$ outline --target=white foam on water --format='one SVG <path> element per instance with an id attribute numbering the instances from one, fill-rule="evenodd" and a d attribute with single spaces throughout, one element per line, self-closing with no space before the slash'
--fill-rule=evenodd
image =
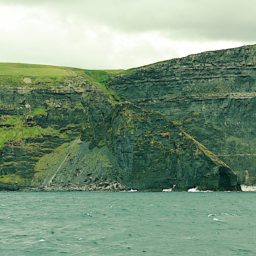
<path id="1" fill-rule="evenodd" d="M 172 188 L 167 188 L 169 189 L 163 189 L 162 192 L 172 192 Z"/>
<path id="2" fill-rule="evenodd" d="M 225 222 L 217 218 L 213 218 L 214 221 L 219 222 Z"/>
<path id="3" fill-rule="evenodd" d="M 188 192 L 200 192 L 196 186 L 195 188 L 191 188 L 186 191 Z"/>
<path id="4" fill-rule="evenodd" d="M 163 189 L 162 192 L 172 192 L 173 190 L 176 186 L 177 185 L 173 185 L 172 188 Z"/>
<path id="5" fill-rule="evenodd" d="M 136 190 L 133 189 L 131 189 L 127 192 L 137 192 L 139 190 L 134 189 Z"/>
<path id="6" fill-rule="evenodd" d="M 212 192 L 214 191 L 208 190 L 199 190 L 198 187 L 194 187 L 196 188 L 191 188 L 186 191 L 189 192 L 198 192 L 205 193 Z"/>
<path id="7" fill-rule="evenodd" d="M 86 213 L 87 216 L 92 217 L 93 217 L 90 213 Z"/>
<path id="8" fill-rule="evenodd" d="M 249 186 L 242 184 L 241 186 L 241 190 L 244 192 L 256 192 L 256 186 Z"/>

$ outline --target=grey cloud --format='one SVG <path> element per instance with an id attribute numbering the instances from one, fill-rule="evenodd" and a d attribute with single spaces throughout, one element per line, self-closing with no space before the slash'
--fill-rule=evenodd
<path id="1" fill-rule="evenodd" d="M 0 45 L 0 61 L 7 61 L 51 64 L 92 68 L 127 68 L 197 52 L 205 50 L 211 50 L 236 46 L 252 43 L 256 41 L 254 30 L 256 26 L 256 20 L 253 15 L 256 11 L 256 0 L 120 0 L 0 0 L 0 32 L 1 36 Z M 7 7 L 8 13 L 2 8 Z"/>
<path id="2" fill-rule="evenodd" d="M 256 21 L 255 17 L 256 9 L 256 4 L 255 0 L 248 0 L 244 1 L 238 0 L 144 0 L 131 0 L 127 1 L 121 0 L 75 0 L 71 1 L 67 0 L 57 0 L 53 1 L 47 0 L 43 1 L 35 0 L 0 0 L 2 2 L 23 5 L 39 5 L 53 10 L 64 17 L 69 17 L 74 19 L 78 19 L 82 22 L 88 21 L 99 23 L 119 31 L 131 32 L 160 31 L 166 33 L 170 38 L 189 39 L 242 40 L 248 40 L 252 41 L 256 40 L 256 35 L 254 31 L 256 26 Z"/>

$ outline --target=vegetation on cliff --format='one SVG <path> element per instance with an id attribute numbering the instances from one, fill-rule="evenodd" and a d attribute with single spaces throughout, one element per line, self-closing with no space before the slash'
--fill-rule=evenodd
<path id="1" fill-rule="evenodd" d="M 158 63 L 131 70 L 104 70 L 100 71 L 39 65 L 1 63 L 0 69 L 0 186 L 4 189 L 14 189 L 31 186 L 50 189 L 116 190 L 134 188 L 141 190 L 159 190 L 172 187 L 182 190 L 197 186 L 203 189 L 239 189 L 238 183 L 255 184 L 256 174 L 253 168 L 256 159 L 254 137 L 254 114 L 256 79 L 254 70 L 256 65 L 255 46 L 249 46 L 240 48 L 200 54 Z"/>

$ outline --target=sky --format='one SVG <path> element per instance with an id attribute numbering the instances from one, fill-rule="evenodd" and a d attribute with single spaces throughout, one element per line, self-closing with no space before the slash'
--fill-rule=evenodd
<path id="1" fill-rule="evenodd" d="M 76 67 L 91 69 L 123 69 L 135 67 L 159 61 L 183 56 L 204 51 L 228 48 L 256 43 L 256 20 L 255 16 L 256 10 L 256 0 L 111 0 L 0 0 L 0 62 L 34 63 Z"/>

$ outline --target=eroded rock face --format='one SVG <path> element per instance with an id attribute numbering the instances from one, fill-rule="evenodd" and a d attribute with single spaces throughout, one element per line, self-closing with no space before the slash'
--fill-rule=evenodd
<path id="1" fill-rule="evenodd" d="M 237 177 L 231 169 L 222 161 L 200 143 L 174 123 L 169 121 L 165 116 L 158 112 L 147 110 L 128 102 L 122 102 L 111 104 L 102 99 L 96 101 L 104 104 L 104 108 L 100 108 L 94 109 L 93 104 L 97 95 L 90 95 L 93 97 L 87 97 L 83 98 L 83 105 L 88 111 L 90 118 L 96 126 L 92 126 L 83 131 L 82 136 L 82 141 L 90 141 L 90 147 L 95 148 L 105 145 L 115 158 L 112 165 L 119 167 L 118 175 L 126 187 L 142 190 L 150 190 L 158 191 L 175 186 L 176 190 L 182 190 L 197 186 L 203 189 L 219 190 L 220 173 L 219 170 L 222 166 L 225 169 L 230 181 L 227 185 L 231 190 L 239 190 Z"/>
<path id="2" fill-rule="evenodd" d="M 186 190 L 193 187 L 206 190 L 240 190 L 239 183 L 255 184 L 256 174 L 253 168 L 255 159 L 254 127 L 255 81 L 256 73 L 255 46 L 234 49 L 200 54 L 155 64 L 132 70 L 124 74 L 112 76 L 104 79 L 108 83 L 103 86 L 84 76 L 72 76 L 56 82 L 56 86 L 43 86 L 39 83 L 33 84 L 35 78 L 30 79 L 32 84 L 20 86 L 9 84 L 0 87 L 0 127 L 2 136 L 0 142 L 0 182 L 2 187 L 19 188 L 30 187 L 63 190 L 75 189 L 88 190 L 119 190 L 132 189 L 156 191 L 173 187 L 178 190 Z"/>
<path id="3" fill-rule="evenodd" d="M 134 70 L 129 74 L 115 78 L 109 86 L 118 92 L 121 98 L 131 101 L 139 107 L 152 111 L 161 112 L 169 120 L 177 124 L 181 129 L 186 131 L 199 141 L 204 144 L 207 148 L 218 156 L 238 174 L 240 182 L 250 185 L 255 184 L 256 180 L 256 170 L 254 167 L 256 164 L 255 118 L 256 88 L 256 45 L 232 49 L 210 52 L 188 56 L 184 58 L 167 61 L 139 68 Z"/>

